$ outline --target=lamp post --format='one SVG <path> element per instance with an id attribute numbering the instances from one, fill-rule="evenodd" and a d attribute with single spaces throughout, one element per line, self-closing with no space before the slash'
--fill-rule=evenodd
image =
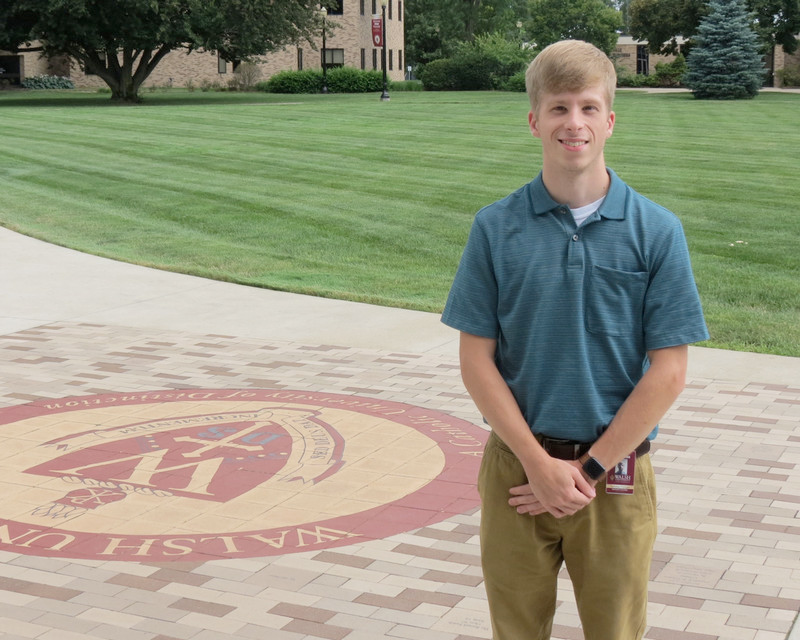
<path id="1" fill-rule="evenodd" d="M 323 84 L 321 92 L 324 94 L 328 94 L 327 79 L 326 50 L 326 25 L 327 7 L 321 7 L 322 23 L 322 60 L 321 62 L 323 78 Z"/>
<path id="2" fill-rule="evenodd" d="M 387 73 L 386 42 L 386 12 L 387 0 L 381 0 L 382 14 L 382 57 L 383 79 L 383 91 L 379 99 L 383 101 L 388 101 L 390 97 L 387 90 Z"/>

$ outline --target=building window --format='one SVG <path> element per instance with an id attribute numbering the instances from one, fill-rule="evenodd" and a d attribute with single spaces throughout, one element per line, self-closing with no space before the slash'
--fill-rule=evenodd
<path id="1" fill-rule="evenodd" d="M 398 17 L 398 21 L 402 21 L 402 0 L 398 0 L 398 6 L 397 11 Z"/>
<path id="2" fill-rule="evenodd" d="M 218 52 L 218 73 L 221 74 L 226 74 L 227 72 L 227 62 Z"/>
<path id="3" fill-rule="evenodd" d="M 365 0 L 360 0 L 360 15 L 363 16 L 365 15 Z"/>
<path id="4" fill-rule="evenodd" d="M 647 45 L 637 45 L 637 74 L 649 75 L 649 53 Z"/>
<path id="5" fill-rule="evenodd" d="M 393 51 L 390 49 L 388 52 L 388 68 L 389 70 L 393 70 Z"/>
<path id="6" fill-rule="evenodd" d="M 328 15 L 343 15 L 343 0 L 327 0 L 324 6 L 326 7 Z"/>
<path id="7" fill-rule="evenodd" d="M 325 67 L 329 69 L 344 66 L 344 49 L 334 49 L 326 48 L 325 53 L 325 59 L 324 61 Z"/>
<path id="8" fill-rule="evenodd" d="M 373 70 L 377 70 L 378 66 L 377 61 L 377 49 L 373 49 L 372 54 L 372 66 Z"/>
<path id="9" fill-rule="evenodd" d="M 372 0 L 372 15 L 376 15 L 377 13 L 377 4 L 376 0 Z"/>
<path id="10" fill-rule="evenodd" d="M 403 55 L 402 50 L 398 50 L 398 70 L 403 70 Z"/>
<path id="11" fill-rule="evenodd" d="M 365 70 L 366 68 L 366 51 L 363 47 L 360 52 L 360 66 L 361 70 Z"/>
<path id="12" fill-rule="evenodd" d="M 297 66 L 298 70 L 303 70 L 304 66 L 303 65 L 303 49 L 299 47 L 298 46 L 297 53 Z"/>
<path id="13" fill-rule="evenodd" d="M 388 19 L 391 20 L 392 18 L 392 7 L 393 5 L 392 0 L 388 0 Z"/>

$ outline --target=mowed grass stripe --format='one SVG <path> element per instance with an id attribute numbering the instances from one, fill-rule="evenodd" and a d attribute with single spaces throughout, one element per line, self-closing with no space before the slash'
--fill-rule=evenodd
<path id="1" fill-rule="evenodd" d="M 390 103 L 380 103 L 375 96 L 263 96 L 180 94 L 147 94 L 145 107 L 113 108 L 100 96 L 66 97 L 53 103 L 30 93 L 26 99 L 0 94 L 0 114 L 7 126 L 6 155 L 0 162 L 6 200 L 0 209 L 4 224 L 87 251 L 149 265 L 260 286 L 436 311 L 441 309 L 475 210 L 529 181 L 540 168 L 541 152 L 527 130 L 527 103 L 524 94 L 396 93 Z M 606 150 L 609 164 L 641 193 L 674 210 L 684 223 L 712 335 L 710 345 L 800 356 L 800 284 L 796 275 L 800 270 L 797 163 L 793 154 L 800 141 L 795 115 L 800 96 L 766 93 L 751 101 L 700 102 L 686 94 L 617 93 L 617 129 Z"/>
<path id="2" fill-rule="evenodd" d="M 335 190 L 317 186 L 306 204 L 297 200 L 298 183 L 314 184 L 314 174 L 308 171 L 308 155 L 303 156 L 305 140 L 300 139 L 302 161 L 284 160 L 277 176 L 270 166 L 258 163 L 264 169 L 261 175 L 246 172 L 253 159 L 241 163 L 237 149 L 235 158 L 225 158 L 215 149 L 220 169 L 212 173 L 186 171 L 193 167 L 204 168 L 206 159 L 190 155 L 178 158 L 172 156 L 168 165 L 181 164 L 181 180 L 171 179 L 171 166 L 157 166 L 140 153 L 146 145 L 125 148 L 124 161 L 115 163 L 113 156 L 122 136 L 120 123 L 115 121 L 113 144 L 96 145 L 97 136 L 89 136 L 88 146 L 98 154 L 80 153 L 84 159 L 80 165 L 61 172 L 62 180 L 53 182 L 52 166 L 45 171 L 53 190 L 66 206 L 70 202 L 61 196 L 64 189 L 77 184 L 93 184 L 103 200 L 103 190 L 112 196 L 99 208 L 84 208 L 81 214 L 82 224 L 93 225 L 95 215 L 121 218 L 129 224 L 126 234 L 133 228 L 141 228 L 148 238 L 157 235 L 167 237 L 172 233 L 183 233 L 187 238 L 208 233 L 207 243 L 214 245 L 225 233 L 233 214 L 240 213 L 247 218 L 237 228 L 237 234 L 224 236 L 224 244 L 245 249 L 264 235 L 258 231 L 258 217 L 270 216 L 271 233 L 282 233 L 281 219 L 288 219 L 288 230 L 312 238 L 311 252 L 308 238 L 292 238 L 282 246 L 289 248 L 273 256 L 282 268 L 290 258 L 298 266 L 298 260 L 312 269 L 330 266 L 339 258 L 326 259 L 325 249 L 342 237 L 351 235 L 353 210 L 371 218 L 370 228 L 362 226 L 361 233 L 394 249 L 377 254 L 363 250 L 370 243 L 358 243 L 350 249 L 346 261 L 351 270 L 357 262 L 370 270 L 395 253 L 413 254 L 417 259 L 436 260 L 439 252 L 418 252 L 416 240 L 403 232 L 405 224 L 393 229 L 384 219 L 386 210 L 392 201 L 384 197 L 361 204 L 342 205 Z M 230 277 L 204 256 L 201 261 L 194 260 L 189 267 L 215 277 Z M 257 274 L 271 263 L 255 252 L 259 265 L 246 268 L 246 274 Z M 260 180 L 261 186 L 256 192 L 246 192 L 237 181 Z M 172 266 L 170 247 L 162 247 L 161 253 L 167 264 Z M 29 161 L 42 166 L 48 162 L 48 157 L 28 157 Z M 178 197 L 183 199 L 182 206 L 173 216 L 170 212 Z M 337 189 L 346 190 L 347 183 L 334 178 Z M 163 128 L 147 135 L 155 139 L 165 134 Z M 103 243 L 116 245 L 116 238 L 105 236 Z M 126 202 L 136 202 L 135 208 L 125 207 Z M 193 260 L 181 252 L 180 260 Z M 236 240 L 243 232 L 246 236 L 243 241 Z M 302 278 L 290 275 L 292 283 Z M 364 176 L 376 174 L 364 169 Z M 376 183 L 386 179 L 376 175 Z M 332 166 L 340 164 L 338 155 Z M 225 215 L 214 215 L 224 209 Z M 142 211 L 153 215 L 143 217 Z M 325 210 L 324 219 L 318 214 Z"/>

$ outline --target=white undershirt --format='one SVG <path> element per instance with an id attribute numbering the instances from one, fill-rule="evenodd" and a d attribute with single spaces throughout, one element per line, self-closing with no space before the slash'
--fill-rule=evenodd
<path id="1" fill-rule="evenodd" d="M 588 205 L 571 210 L 577 226 L 581 226 L 586 219 L 599 209 L 606 197 L 605 194 L 603 197 Z"/>

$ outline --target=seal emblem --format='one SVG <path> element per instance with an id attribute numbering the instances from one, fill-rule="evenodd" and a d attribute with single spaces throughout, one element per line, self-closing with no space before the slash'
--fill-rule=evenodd
<path id="1" fill-rule="evenodd" d="M 215 390 L 178 390 L 86 396 L 43 401 L 0 410 L 0 427 L 10 450 L 0 482 L 7 499 L 0 508 L 0 548 L 19 553 L 72 558 L 159 561 L 266 556 L 333 547 L 383 537 L 436 522 L 478 506 L 475 482 L 486 432 L 475 425 L 442 413 L 406 404 L 356 396 L 286 390 Z"/>

